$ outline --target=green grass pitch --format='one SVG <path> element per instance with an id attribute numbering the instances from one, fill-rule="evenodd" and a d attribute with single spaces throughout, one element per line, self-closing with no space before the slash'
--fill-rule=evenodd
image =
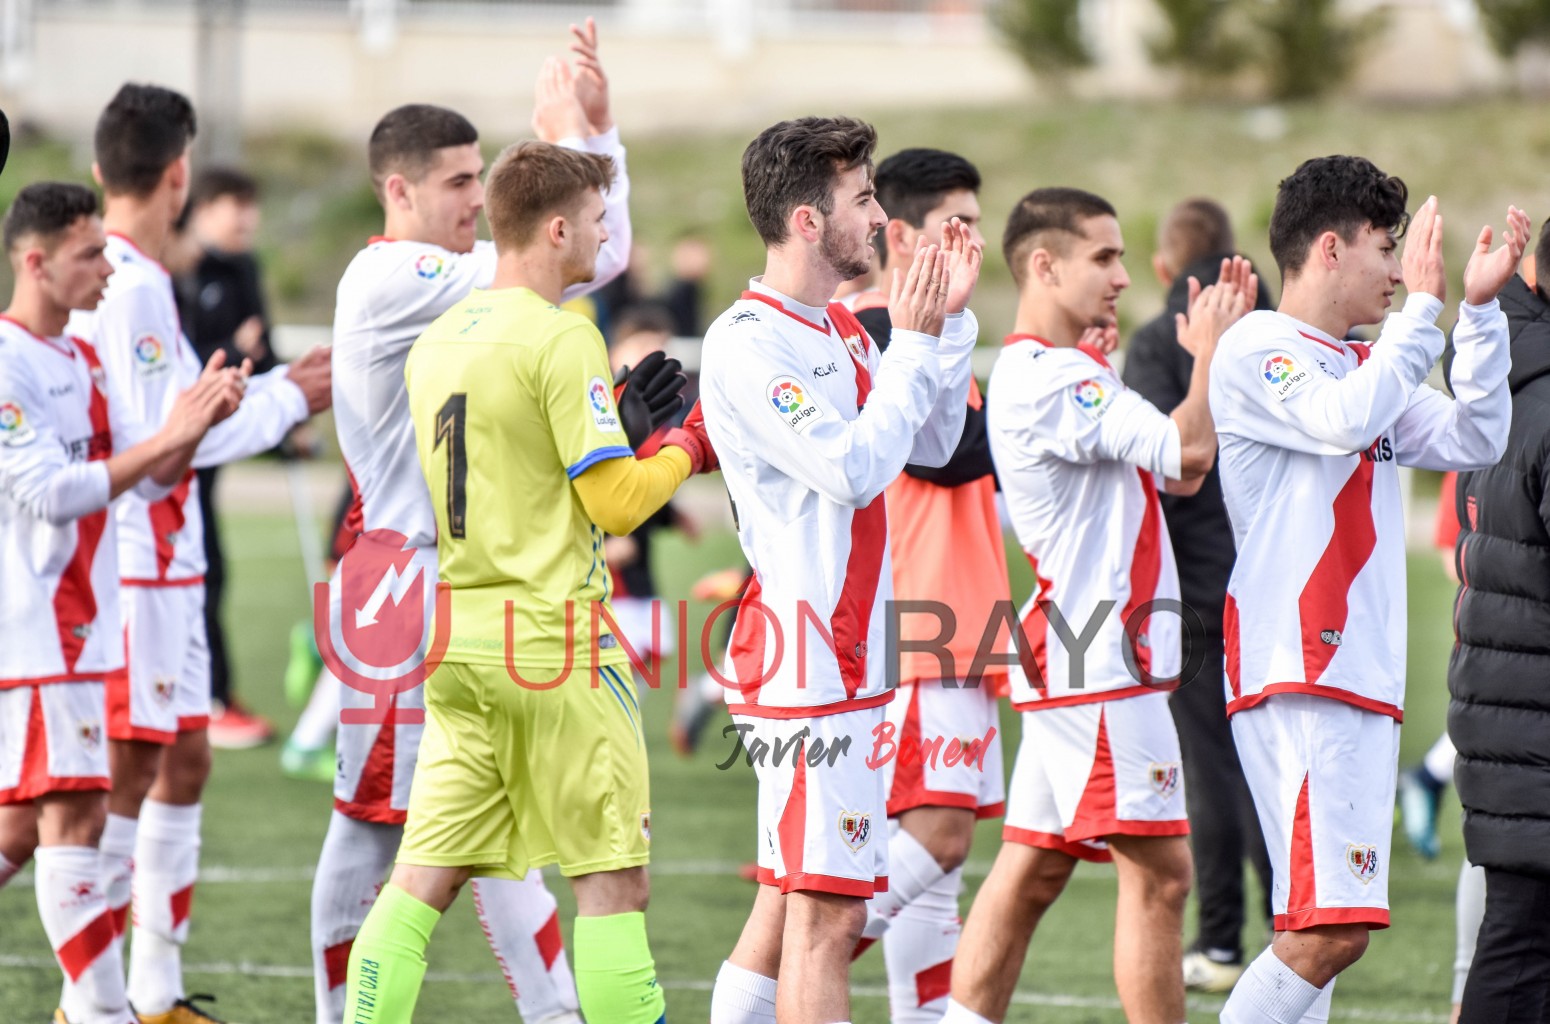
<path id="1" fill-rule="evenodd" d="M 219 1014 L 241 1024 L 302 1024 L 312 1019 L 308 915 L 311 872 L 331 808 L 328 786 L 284 779 L 277 769 L 277 747 L 245 752 L 218 752 L 205 810 L 204 867 L 186 959 L 190 991 L 217 993 Z M 664 739 L 672 695 L 660 692 L 646 699 L 654 797 L 653 901 L 647 918 L 660 977 L 667 988 L 670 1021 L 707 1020 L 710 983 L 738 933 L 755 891 L 734 869 L 754 854 L 754 780 L 749 769 L 716 770 L 732 747 L 713 730 L 707 748 L 692 762 L 676 759 Z M 1462 848 L 1454 802 L 1444 810 L 1442 859 L 1424 863 L 1396 836 L 1391 879 L 1394 928 L 1377 934 L 1365 958 L 1341 980 L 1335 1001 L 1336 1021 L 1445 1022 L 1454 944 L 1453 891 Z M 250 704 L 288 727 L 295 718 L 279 696 L 288 628 L 307 613 L 306 592 L 290 518 L 239 514 L 226 520 L 232 564 L 228 618 L 240 691 Z M 1009 1021 L 1055 1024 L 1111 1024 L 1122 1021 L 1111 977 L 1113 870 L 1084 864 L 1035 939 Z M 417 1019 L 427 1021 L 499 1022 L 517 1018 L 466 897 L 453 907 L 436 932 Z M 1444 722 L 1451 590 L 1434 556 L 1411 558 L 1409 714 L 1404 729 L 1404 763 L 1411 763 L 1432 743 Z M 36 914 L 29 874 L 0 891 L 0 1024 L 46 1021 L 57 1003 L 58 979 Z M 679 595 L 703 571 L 739 562 L 735 540 L 723 533 L 691 547 L 676 536 L 663 537 L 657 557 L 664 594 Z M 869 1024 L 888 1020 L 881 956 L 874 950 L 853 969 L 855 1022 Z M 999 822 L 983 824 L 968 870 L 971 897 L 997 847 Z M 1220 999 L 1193 998 L 1190 1021 L 1215 1021 Z M 1012 558 L 1014 597 L 1027 595 L 1025 561 Z M 1009 762 L 1018 732 L 1015 716 L 1003 715 Z M 563 881 L 550 874 L 565 917 L 573 906 Z M 691 652 L 707 608 L 691 605 Z M 1247 938 L 1256 945 L 1265 935 L 1257 926 Z"/>

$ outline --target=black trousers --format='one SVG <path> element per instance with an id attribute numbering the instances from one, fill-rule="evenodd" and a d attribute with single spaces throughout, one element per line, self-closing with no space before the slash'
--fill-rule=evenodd
<path id="1" fill-rule="evenodd" d="M 1527 875 L 1486 867 L 1486 907 L 1464 993 L 1460 1024 L 1541 1024 L 1550 1020 L 1550 915 L 1550 877 Z"/>
<path id="2" fill-rule="evenodd" d="M 1270 867 L 1260 826 L 1237 753 L 1225 707 L 1222 635 L 1206 634 L 1204 667 L 1170 696 L 1170 705 L 1180 742 L 1195 872 L 1195 890 L 1199 906 L 1198 932 L 1193 948 L 1235 951 L 1242 959 L 1242 932 L 1245 921 L 1244 860 L 1248 860 L 1260 878 L 1265 898 L 1258 910 L 1264 920 L 1270 920 Z M 1186 666 L 1200 663 L 1196 655 L 1186 657 Z"/>
<path id="3" fill-rule="evenodd" d="M 211 685 L 212 697 L 224 705 L 231 703 L 231 681 L 221 614 L 226 569 L 218 522 L 215 512 L 215 493 L 218 468 L 197 469 L 200 509 L 204 527 L 204 545 L 207 562 L 205 581 L 205 622 L 210 658 Z"/>

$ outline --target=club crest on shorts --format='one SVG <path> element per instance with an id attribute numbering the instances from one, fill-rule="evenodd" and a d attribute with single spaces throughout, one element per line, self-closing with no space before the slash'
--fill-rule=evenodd
<path id="1" fill-rule="evenodd" d="M 1165 798 L 1170 797 L 1177 791 L 1180 783 L 1180 766 L 1178 762 L 1157 763 L 1153 761 L 1149 768 L 1149 779 L 1152 786 L 1157 793 Z"/>
<path id="2" fill-rule="evenodd" d="M 858 851 L 867 844 L 870 838 L 871 828 L 871 815 L 842 810 L 838 820 L 838 829 L 843 839 L 853 852 Z"/>
<path id="3" fill-rule="evenodd" d="M 152 686 L 154 698 L 157 704 L 163 707 L 169 706 L 174 696 L 175 686 L 173 679 L 163 677 L 155 677 Z"/>
<path id="4" fill-rule="evenodd" d="M 96 750 L 102 743 L 102 725 L 99 721 L 82 720 L 77 722 L 77 736 L 82 746 L 88 750 Z"/>
<path id="5" fill-rule="evenodd" d="M 1370 883 L 1379 872 L 1379 860 L 1376 846 L 1369 844 L 1348 844 L 1346 851 L 1346 861 L 1353 874 L 1364 884 Z"/>

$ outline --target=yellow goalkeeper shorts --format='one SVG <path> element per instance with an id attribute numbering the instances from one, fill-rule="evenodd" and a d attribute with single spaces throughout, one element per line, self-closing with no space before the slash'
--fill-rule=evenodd
<path id="1" fill-rule="evenodd" d="M 520 878 L 531 868 L 557 863 L 563 875 L 573 876 L 645 865 L 649 859 L 650 827 L 649 779 L 640 708 L 628 668 L 580 666 L 552 689 L 536 690 L 515 683 L 503 667 L 442 663 L 425 683 L 426 721 L 397 861 L 412 865 L 469 867 L 475 875 Z"/>

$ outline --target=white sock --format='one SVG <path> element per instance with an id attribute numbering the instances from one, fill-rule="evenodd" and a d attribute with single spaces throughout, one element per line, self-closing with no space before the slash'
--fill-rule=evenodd
<path id="1" fill-rule="evenodd" d="M 863 932 L 864 939 L 877 939 L 886 932 L 892 920 L 899 912 L 942 878 L 944 873 L 933 855 L 917 840 L 903 828 L 895 828 L 888 847 L 888 890 L 872 897 L 867 903 L 867 922 Z"/>
<path id="2" fill-rule="evenodd" d="M 1233 989 L 1221 1014 L 1221 1024 L 1298 1024 L 1320 995 L 1322 991 L 1302 978 L 1276 956 L 1272 948 L 1268 948 L 1251 963 Z"/>
<path id="3" fill-rule="evenodd" d="M 1462 863 L 1456 891 L 1456 950 L 1454 966 L 1454 982 L 1451 1001 L 1455 1006 L 1461 1003 L 1466 982 L 1476 951 L 1478 935 L 1485 911 L 1486 887 L 1484 869 L 1466 860 Z"/>
<path id="4" fill-rule="evenodd" d="M 311 932 L 317 1024 L 339 1024 L 343 1021 L 348 961 L 352 944 L 394 860 L 402 835 L 402 826 L 359 821 L 333 811 L 315 873 L 311 901 Z"/>
<path id="5" fill-rule="evenodd" d="M 1 853 L 0 855 L 0 888 L 4 887 L 15 875 L 20 870 L 22 865 L 13 863 Z"/>
<path id="6" fill-rule="evenodd" d="M 475 878 L 472 882 L 473 901 L 481 926 L 502 970 L 523 1021 L 531 1023 L 550 1022 L 557 1024 L 581 1024 L 575 982 L 564 951 L 555 899 L 545 885 L 541 871 L 534 869 L 521 881 L 493 878 Z"/>
<path id="7" fill-rule="evenodd" d="M 1457 750 L 1448 733 L 1444 732 L 1428 751 L 1423 760 L 1424 767 L 1429 774 L 1440 783 L 1447 786 L 1453 781 Z"/>
<path id="8" fill-rule="evenodd" d="M 1333 993 L 1338 977 L 1333 979 L 1322 989 L 1310 1008 L 1304 1013 L 1299 1024 L 1328 1024 L 1330 1017 Z"/>
<path id="9" fill-rule="evenodd" d="M 724 961 L 718 973 L 712 994 L 709 1024 L 776 1024 L 776 979 L 766 977 Z"/>
<path id="10" fill-rule="evenodd" d="M 953 958 L 961 931 L 958 900 L 962 876 L 961 867 L 945 875 L 901 910 L 893 920 L 883 940 L 889 985 L 891 1020 L 895 1024 L 932 1024 L 942 1019 L 949 993 Z"/>
<path id="11" fill-rule="evenodd" d="M 942 1019 L 942 1024 L 997 1024 L 949 998 Z"/>
<path id="12" fill-rule="evenodd" d="M 103 894 L 98 850 L 91 847 L 45 846 L 35 850 L 35 891 L 42 924 L 69 985 L 67 993 L 70 1005 L 64 1007 L 71 1024 L 122 1024 L 128 1017 L 120 943 L 114 931 L 111 914 Z"/>
<path id="13" fill-rule="evenodd" d="M 322 750 L 333 739 L 339 723 L 341 707 L 341 682 L 326 666 L 320 673 L 307 704 L 289 738 L 289 742 L 292 746 L 307 750 Z"/>
<path id="14" fill-rule="evenodd" d="M 175 805 L 147 799 L 142 806 L 135 857 L 133 937 L 130 948 L 128 986 L 131 1000 L 140 1014 L 166 1013 L 184 996 L 181 960 L 182 947 L 187 941 L 194 886 L 197 879 L 200 844 L 201 805 Z"/>
<path id="15" fill-rule="evenodd" d="M 131 901 L 134 858 L 139 820 L 109 812 L 98 846 L 106 901 L 113 914 L 116 933 L 122 935 L 126 926 Z"/>

